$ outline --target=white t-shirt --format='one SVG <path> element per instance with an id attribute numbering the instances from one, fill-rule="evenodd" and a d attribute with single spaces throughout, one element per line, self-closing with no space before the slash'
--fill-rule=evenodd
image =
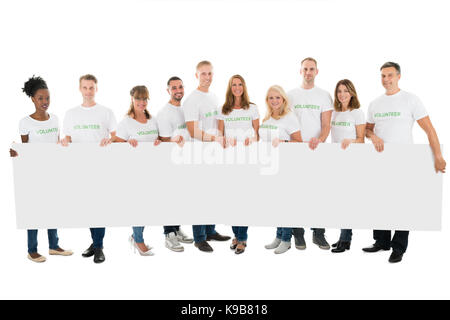
<path id="1" fill-rule="evenodd" d="M 78 106 L 73 108 L 66 112 L 63 125 L 64 133 L 72 138 L 72 142 L 99 142 L 103 139 L 109 137 L 109 133 L 116 130 L 117 123 L 112 110 L 103 106 L 96 104 L 95 106 L 89 107 Z"/>
<path id="2" fill-rule="evenodd" d="M 331 135 L 333 143 L 339 143 L 345 139 L 357 139 L 356 130 L 356 126 L 361 125 L 366 123 L 364 113 L 361 109 L 352 109 L 354 110 L 341 112 L 333 111 L 331 123 Z"/>
<path id="3" fill-rule="evenodd" d="M 55 114 L 49 114 L 49 119 L 44 121 L 36 120 L 28 116 L 20 120 L 19 125 L 19 129 L 20 135 L 28 135 L 29 138 L 28 143 L 55 143 L 58 141 L 59 133 L 59 120 Z"/>
<path id="4" fill-rule="evenodd" d="M 293 112 L 289 112 L 288 114 L 278 120 L 271 118 L 262 123 L 259 130 L 259 134 L 262 141 L 272 141 L 276 138 L 279 138 L 281 140 L 291 140 L 290 135 L 300 130 L 300 126 L 296 117 Z"/>
<path id="5" fill-rule="evenodd" d="M 160 137 L 173 137 L 179 135 L 183 136 L 185 141 L 190 141 L 191 139 L 190 135 L 186 127 L 183 106 L 175 106 L 169 103 L 167 103 L 159 112 L 157 117 L 157 121 L 159 132 Z"/>
<path id="6" fill-rule="evenodd" d="M 218 100 L 215 94 L 208 92 L 202 92 L 197 89 L 192 92 L 185 101 L 183 106 L 185 118 L 185 122 L 194 121 L 198 121 L 198 128 L 209 134 L 217 135 L 217 126 L 218 104 Z"/>
<path id="7" fill-rule="evenodd" d="M 127 141 L 131 139 L 134 139 L 140 142 L 150 142 L 155 141 L 158 137 L 158 128 L 156 119 L 153 117 L 149 118 L 146 123 L 141 123 L 130 117 L 127 116 L 118 124 L 117 129 L 116 136 Z"/>
<path id="8" fill-rule="evenodd" d="M 259 113 L 258 108 L 255 104 L 251 104 L 247 110 L 243 109 L 234 109 L 227 115 L 220 113 L 216 119 L 224 121 L 224 129 L 226 137 L 235 138 L 239 141 L 244 141 L 247 137 L 251 138 L 255 135 L 252 121 L 259 119 Z"/>
<path id="9" fill-rule="evenodd" d="M 321 114 L 326 111 L 333 110 L 332 99 L 329 93 L 326 91 L 317 87 L 310 89 L 304 89 L 300 87 L 292 90 L 287 93 L 290 107 L 295 113 L 299 122 L 303 141 L 309 141 L 312 137 L 319 138 L 321 131 Z"/>
<path id="10" fill-rule="evenodd" d="M 368 110 L 367 121 L 369 123 L 375 124 L 374 131 L 375 135 L 383 139 L 385 143 L 396 143 L 413 144 L 412 129 L 414 122 L 423 118 L 428 115 L 423 104 L 418 97 L 402 90 L 393 95 L 383 95 L 374 100 L 369 106 Z"/>

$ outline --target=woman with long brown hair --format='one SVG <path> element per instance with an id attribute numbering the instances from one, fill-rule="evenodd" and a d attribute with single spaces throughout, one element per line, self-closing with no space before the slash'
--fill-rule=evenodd
<path id="1" fill-rule="evenodd" d="M 128 142 L 131 146 L 136 147 L 138 146 L 138 142 L 154 142 L 155 147 L 161 143 L 159 135 L 156 119 L 151 116 L 147 108 L 149 97 L 149 90 L 144 86 L 135 86 L 130 90 L 131 103 L 126 117 L 118 124 L 116 136 L 113 138 L 113 142 Z M 141 256 L 149 256 L 153 255 L 152 248 L 145 244 L 143 236 L 144 226 L 133 227 L 133 234 L 129 239 L 130 243 L 136 248 Z"/>
<path id="2" fill-rule="evenodd" d="M 254 104 L 250 102 L 245 81 L 241 75 L 234 75 L 229 79 L 226 95 L 226 100 L 218 117 L 218 128 L 219 136 L 225 136 L 226 145 L 235 146 L 238 141 L 242 142 L 247 146 L 254 142 L 258 141 L 259 119 L 258 107 Z M 237 254 L 243 253 L 247 244 L 248 232 L 248 226 L 233 226 L 232 228 L 234 235 L 230 248 Z"/>
<path id="3" fill-rule="evenodd" d="M 364 143 L 365 125 L 366 123 L 363 111 L 359 109 L 360 105 L 355 87 L 351 81 L 347 79 L 343 79 L 338 82 L 335 89 L 334 100 L 334 109 L 331 121 L 331 135 L 333 143 L 340 143 L 342 148 L 345 149 L 352 143 Z M 342 229 L 341 232 L 339 241 L 332 245 L 332 252 L 337 253 L 343 252 L 350 249 L 350 247 L 352 236 L 352 229 Z"/>

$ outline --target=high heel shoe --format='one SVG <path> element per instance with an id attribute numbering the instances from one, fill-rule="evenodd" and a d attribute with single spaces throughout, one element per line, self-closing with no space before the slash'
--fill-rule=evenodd
<path id="1" fill-rule="evenodd" d="M 134 253 L 136 253 L 136 249 L 140 255 L 143 256 L 152 256 L 155 254 L 150 250 L 154 248 L 153 247 L 149 246 L 146 244 L 145 244 L 148 249 L 147 251 L 142 251 L 137 244 L 134 239 L 133 236 L 130 236 L 129 240 L 130 244 L 134 249 Z"/>
<path id="2" fill-rule="evenodd" d="M 335 249 L 330 250 L 334 253 L 339 253 L 343 252 L 347 250 L 350 250 L 350 246 L 351 242 L 347 241 L 338 241 L 335 245 Z"/>

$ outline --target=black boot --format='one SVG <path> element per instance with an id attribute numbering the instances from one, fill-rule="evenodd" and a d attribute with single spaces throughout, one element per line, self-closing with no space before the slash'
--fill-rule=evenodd
<path id="1" fill-rule="evenodd" d="M 330 250 L 334 253 L 339 253 L 343 252 L 347 250 L 350 250 L 350 246 L 351 242 L 347 241 L 338 241 L 335 245 L 335 249 Z"/>

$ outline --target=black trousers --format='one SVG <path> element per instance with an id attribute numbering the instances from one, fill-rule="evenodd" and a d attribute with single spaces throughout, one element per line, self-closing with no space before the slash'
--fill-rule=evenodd
<path id="1" fill-rule="evenodd" d="M 373 237 L 377 245 L 386 249 L 391 248 L 395 251 L 403 254 L 406 251 L 408 244 L 409 231 L 400 231 L 396 230 L 392 239 L 391 238 L 391 230 L 373 230 Z"/>

